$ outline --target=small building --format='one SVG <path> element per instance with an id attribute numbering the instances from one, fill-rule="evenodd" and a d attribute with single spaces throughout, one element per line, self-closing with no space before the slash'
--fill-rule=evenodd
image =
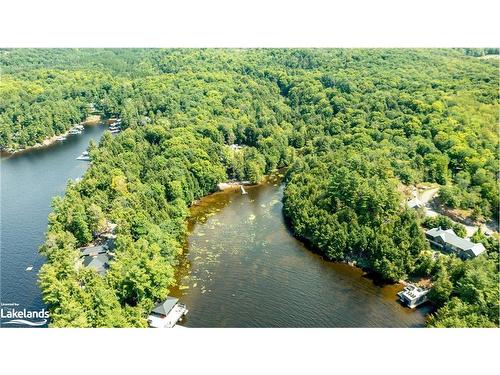
<path id="1" fill-rule="evenodd" d="M 407 206 L 411 209 L 415 209 L 422 208 L 426 205 L 423 202 L 418 199 L 418 197 L 414 197 L 414 198 L 408 201 L 407 202 Z"/>
<path id="2" fill-rule="evenodd" d="M 455 234 L 455 232 L 451 229 L 444 230 L 439 227 L 437 228 L 432 228 L 426 232 L 426 236 L 430 243 L 432 245 L 443 251 L 454 253 L 462 259 L 467 259 L 476 257 L 485 252 L 486 250 L 482 243 L 475 243 L 467 239 L 462 238 Z"/>
<path id="3" fill-rule="evenodd" d="M 87 268 L 95 270 L 99 275 L 104 275 L 109 267 L 109 261 L 111 260 L 111 256 L 106 253 L 102 253 L 97 255 L 91 256 L 83 256 L 83 266 L 87 267 Z"/>
<path id="4" fill-rule="evenodd" d="M 184 316 L 188 313 L 188 310 L 184 304 L 178 303 L 178 299 L 174 297 L 168 296 L 165 300 L 156 305 L 148 317 L 148 322 L 150 327 L 155 328 L 173 328 L 182 318 Z"/>
<path id="5" fill-rule="evenodd" d="M 402 291 L 398 293 L 401 303 L 402 303 L 412 309 L 426 302 L 428 299 L 427 295 L 430 289 L 424 289 L 417 286 L 413 284 L 407 284 Z"/>

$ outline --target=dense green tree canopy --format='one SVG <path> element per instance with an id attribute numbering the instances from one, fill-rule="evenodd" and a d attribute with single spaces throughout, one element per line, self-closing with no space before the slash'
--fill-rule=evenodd
<path id="1" fill-rule="evenodd" d="M 0 50 L 0 146 L 4 151 L 28 147 L 63 132 L 87 117 L 93 106 L 103 117 L 121 116 L 125 131 L 115 137 L 105 133 L 98 147 L 91 146 L 92 165 L 80 182 L 69 184 L 64 198 L 54 199 L 46 241 L 40 250 L 48 257 L 39 278 L 55 326 L 144 326 L 148 309 L 167 293 L 186 231 L 185 223 L 190 202 L 215 190 L 216 183 L 229 179 L 257 181 L 278 167 L 288 166 L 283 211 L 294 232 L 331 260 L 354 260 L 388 280 L 398 280 L 412 274 L 431 275 L 436 284 L 432 297 L 441 308 L 430 320 L 431 326 L 457 326 L 497 325 L 498 293 L 491 292 L 498 281 L 498 267 L 493 267 L 499 242 L 486 239 L 489 257 L 453 267 L 447 274 L 441 271 L 443 260 L 431 258 L 418 214 L 405 208 L 399 186 L 427 182 L 441 184 L 440 201 L 448 207 L 468 211 L 474 220 L 499 219 L 498 157 L 498 63 L 478 56 L 499 52 L 493 49 L 465 50 L 329 49 L 182 50 L 133 49 L 23 50 Z M 107 221 L 119 224 L 116 255 L 105 277 L 75 266 L 78 256 L 77 247 L 88 243 Z"/>

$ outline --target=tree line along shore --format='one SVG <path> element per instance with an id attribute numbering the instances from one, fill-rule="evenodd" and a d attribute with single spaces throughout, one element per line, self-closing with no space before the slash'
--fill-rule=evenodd
<path id="1" fill-rule="evenodd" d="M 70 130 L 74 128 L 75 125 L 85 126 L 89 126 L 96 125 L 101 121 L 101 116 L 94 114 L 89 114 L 80 124 L 72 124 L 68 129 L 61 133 L 55 134 L 51 136 L 47 136 L 40 142 L 28 146 L 14 145 L 15 148 L 11 147 L 1 148 L 0 152 L 7 155 L 13 155 L 22 152 L 29 151 L 34 149 L 47 147 L 56 143 L 58 140 L 63 139 L 70 134 Z"/>
<path id="2" fill-rule="evenodd" d="M 498 327 L 498 242 L 494 236 L 484 239 L 487 254 L 466 262 L 450 255 L 434 258 L 422 228 L 423 217 L 407 208 L 398 186 L 427 182 L 439 185 L 441 204 L 465 212 L 476 222 L 498 220 L 498 67 L 494 60 L 481 59 L 464 50 L 337 49 L 201 50 L 12 50 L 0 57 L 0 64 L 5 72 L 0 90 L 0 144 L 4 147 L 24 147 L 87 117 L 90 103 L 105 117 L 121 117 L 123 131 L 115 137 L 106 132 L 99 143 L 88 147 L 92 163 L 81 181 L 69 183 L 64 197 L 54 198 L 45 242 L 39 250 L 48 258 L 39 275 L 44 298 L 50 309 L 52 326 L 104 327 L 146 326 L 146 315 L 158 300 L 164 299 L 174 281 L 173 274 L 185 238 L 188 207 L 193 201 L 216 190 L 218 183 L 230 180 L 256 182 L 275 169 L 286 166 L 284 212 L 293 232 L 311 243 L 330 260 L 359 260 L 388 282 L 415 276 L 428 277 L 434 285 L 431 297 L 438 310 L 428 319 L 428 326 Z M 109 221 L 118 224 L 115 254 L 104 277 L 79 265 L 79 248 L 90 243 Z"/>

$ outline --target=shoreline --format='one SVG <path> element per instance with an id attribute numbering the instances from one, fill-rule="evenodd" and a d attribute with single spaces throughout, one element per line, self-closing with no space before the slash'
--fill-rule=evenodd
<path id="1" fill-rule="evenodd" d="M 403 287 L 412 282 L 411 277 L 409 277 L 405 280 L 390 281 L 381 279 L 374 271 L 370 269 L 363 259 L 353 259 L 347 258 L 336 260 L 329 259 L 306 238 L 296 236 L 290 223 L 287 217 L 284 217 L 285 224 L 287 229 L 294 238 L 303 243 L 306 249 L 312 253 L 318 255 L 327 262 L 343 264 L 363 272 L 364 277 L 371 279 L 376 285 L 398 285 Z M 265 175 L 259 183 L 253 184 L 248 181 L 242 181 L 232 180 L 219 183 L 218 182 L 216 191 L 192 202 L 190 208 L 198 205 L 202 199 L 218 193 L 226 193 L 230 191 L 236 190 L 241 186 L 259 186 L 267 183 L 274 182 L 283 183 L 283 168 L 280 169 Z"/>
<path id="2" fill-rule="evenodd" d="M 378 296 L 377 305 L 380 301 L 391 305 L 391 309 L 399 311 L 404 315 L 415 312 L 401 306 L 397 295 L 406 285 L 402 280 L 391 282 L 382 283 L 357 262 L 347 258 L 340 260 L 331 260 L 311 248 L 302 239 L 295 236 L 286 223 L 281 223 L 281 208 L 275 205 L 281 194 L 276 191 L 281 190 L 278 176 L 268 175 L 262 183 L 254 185 L 249 191 L 249 198 L 240 197 L 237 183 L 230 184 L 228 189 L 209 194 L 201 198 L 198 205 L 190 207 L 187 233 L 182 255 L 178 258 L 179 262 L 175 272 L 175 283 L 171 290 L 176 298 L 184 298 L 187 303 L 198 302 L 205 292 L 197 293 L 202 288 L 210 288 L 202 283 L 197 278 L 206 265 L 203 255 L 214 251 L 211 244 L 232 234 L 233 230 L 221 235 L 217 222 L 221 223 L 222 227 L 231 225 L 234 215 L 243 215 L 243 223 L 250 212 L 259 215 L 254 209 L 260 207 L 262 202 L 272 212 L 273 220 L 272 224 L 265 224 L 267 229 L 272 225 L 276 225 L 276 233 L 282 233 L 288 237 L 285 243 L 293 248 L 297 247 L 299 254 L 297 260 L 308 262 L 318 265 L 340 277 L 351 277 L 366 286 Z M 262 237 L 267 248 L 277 241 L 275 245 L 279 247 L 283 236 Z M 418 325 L 424 327 L 430 307 L 426 306 L 417 313 L 423 319 Z M 244 241 L 240 244 L 236 237 L 234 247 L 241 250 L 254 245 Z M 226 276 L 220 275 L 215 267 L 215 276 L 222 280 Z M 221 250 L 220 260 L 224 261 L 225 250 Z M 221 288 L 227 288 L 228 293 L 232 293 L 231 287 L 225 285 Z M 239 252 L 233 255 L 245 257 L 244 253 Z M 245 238 L 247 234 L 236 231 Z M 260 246 L 261 241 L 256 241 L 255 245 Z M 198 275 L 191 279 L 188 275 Z M 241 202 L 247 202 L 240 208 Z M 252 229 L 244 229 L 250 233 Z"/>
<path id="3" fill-rule="evenodd" d="M 228 190 L 230 190 L 238 188 L 241 186 L 256 186 L 260 184 L 261 183 L 256 184 L 252 184 L 248 181 L 225 181 L 227 182 L 222 182 L 217 184 L 217 191 L 220 192 Z"/>
<path id="4" fill-rule="evenodd" d="M 14 150 L 0 150 L 2 156 L 9 157 L 21 153 L 47 147 L 52 145 L 56 143 L 58 138 L 62 136 L 68 136 L 70 129 L 69 128 L 65 133 L 57 134 L 51 137 L 47 138 L 42 142 L 22 149 Z M 87 117 L 84 121 L 81 122 L 77 125 L 90 126 L 94 126 L 100 123 L 102 119 L 100 115 L 92 115 Z"/>

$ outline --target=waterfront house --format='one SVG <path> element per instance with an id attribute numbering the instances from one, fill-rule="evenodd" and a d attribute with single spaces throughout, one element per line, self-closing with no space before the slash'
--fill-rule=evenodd
<path id="1" fill-rule="evenodd" d="M 95 270 L 99 275 L 104 275 L 109 267 L 109 261 L 111 260 L 111 256 L 106 253 L 102 253 L 97 255 L 91 256 L 83 256 L 83 266 L 87 267 L 87 268 Z"/>
<path id="2" fill-rule="evenodd" d="M 178 299 L 174 297 L 168 296 L 165 300 L 156 305 L 148 317 L 148 322 L 150 327 L 155 328 L 173 328 L 182 317 L 186 315 L 188 311 L 185 305 L 178 303 Z"/>
<path id="3" fill-rule="evenodd" d="M 116 230 L 116 224 L 111 223 L 105 232 L 101 233 L 95 233 L 94 236 L 96 239 L 94 244 L 92 245 L 80 248 L 81 264 L 85 267 L 93 269 L 99 274 L 104 275 L 109 267 L 109 263 L 114 255 L 113 251 L 116 245 L 115 241 L 116 239 L 115 228 Z"/>
<path id="4" fill-rule="evenodd" d="M 82 256 L 94 256 L 100 254 L 105 253 L 109 250 L 108 249 L 105 245 L 98 245 L 94 246 L 90 246 L 84 247 L 80 249 L 81 255 Z"/>
<path id="5" fill-rule="evenodd" d="M 462 259 L 467 259 L 476 257 L 485 252 L 486 250 L 483 244 L 479 243 L 475 243 L 467 239 L 462 238 L 455 234 L 455 232 L 451 229 L 444 230 L 439 227 L 437 228 L 432 228 L 426 232 L 426 236 L 431 245 L 443 251 L 454 253 Z"/>
<path id="6" fill-rule="evenodd" d="M 401 302 L 405 305 L 412 309 L 426 302 L 428 299 L 427 295 L 430 289 L 424 289 L 417 286 L 413 284 L 408 284 L 402 291 L 398 293 Z"/>
<path id="7" fill-rule="evenodd" d="M 101 238 L 102 244 L 88 246 L 80 248 L 80 256 L 93 256 L 104 253 L 111 252 L 115 249 L 116 245 L 115 241 L 117 237 L 114 235 L 106 236 L 102 235 Z"/>

